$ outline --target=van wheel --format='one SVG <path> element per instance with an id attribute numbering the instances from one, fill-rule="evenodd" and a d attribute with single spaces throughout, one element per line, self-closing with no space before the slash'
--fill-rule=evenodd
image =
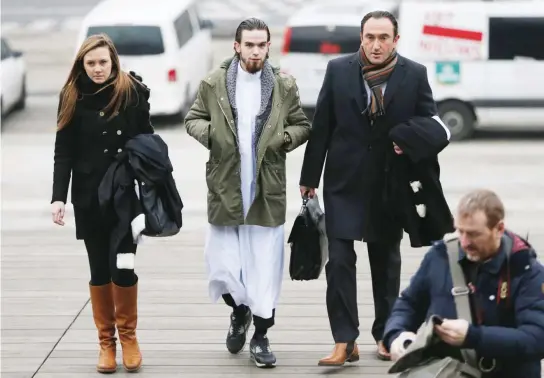
<path id="1" fill-rule="evenodd" d="M 23 78 L 21 92 L 20 97 L 14 108 L 16 110 L 23 110 L 26 106 L 27 91 L 26 90 L 26 78 L 27 77 Z"/>
<path id="2" fill-rule="evenodd" d="M 168 120 L 173 123 L 180 124 L 178 123 L 184 124 L 184 120 L 192 104 L 191 100 L 189 98 L 189 88 L 187 85 L 185 88 L 185 100 L 183 104 L 181 104 L 180 109 L 177 113 L 173 114 L 168 117 Z"/>
<path id="3" fill-rule="evenodd" d="M 441 119 L 451 132 L 451 141 L 458 141 L 468 139 L 474 134 L 476 118 L 471 109 L 467 104 L 460 101 L 446 101 L 438 105 L 438 111 Z"/>
<path id="4" fill-rule="evenodd" d="M 185 102 L 183 106 L 183 114 L 182 118 L 184 118 L 189 111 L 193 104 L 194 100 L 194 99 L 191 98 L 190 93 L 190 87 L 188 84 L 185 88 L 184 99 L 185 97 Z"/>

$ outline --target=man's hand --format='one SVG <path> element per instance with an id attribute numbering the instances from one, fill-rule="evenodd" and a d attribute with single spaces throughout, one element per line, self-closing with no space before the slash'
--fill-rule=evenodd
<path id="1" fill-rule="evenodd" d="M 52 203 L 52 219 L 54 223 L 60 225 L 60 226 L 64 226 L 64 224 L 65 206 L 64 202 L 60 201 L 56 201 Z"/>
<path id="2" fill-rule="evenodd" d="M 446 343 L 453 346 L 461 346 L 464 342 L 468 331 L 469 325 L 468 321 L 462 319 L 448 320 L 444 319 L 443 324 L 435 326 L 435 330 L 438 336 Z"/>
<path id="3" fill-rule="evenodd" d="M 302 197 L 307 194 L 309 198 L 313 198 L 315 195 L 315 188 L 309 188 L 304 186 L 300 186 L 300 190 L 301 196 Z"/>
<path id="4" fill-rule="evenodd" d="M 287 146 L 291 144 L 292 142 L 291 136 L 286 132 L 284 132 L 284 145 Z"/>
<path id="5" fill-rule="evenodd" d="M 397 146 L 396 143 L 393 142 L 394 150 L 397 155 L 399 155 L 403 154 L 403 152 L 400 147 Z"/>
<path id="6" fill-rule="evenodd" d="M 409 332 L 403 332 L 392 342 L 390 350 L 391 358 L 392 361 L 396 361 L 405 354 L 407 348 L 410 344 L 412 342 L 416 339 L 416 334 Z"/>

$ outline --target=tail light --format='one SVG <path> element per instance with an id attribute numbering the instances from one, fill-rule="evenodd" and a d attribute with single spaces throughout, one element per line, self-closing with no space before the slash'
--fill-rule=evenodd
<path id="1" fill-rule="evenodd" d="M 168 81 L 171 82 L 176 82 L 177 80 L 177 74 L 176 69 L 170 69 L 168 72 Z"/>
<path id="2" fill-rule="evenodd" d="M 341 50 L 340 45 L 332 43 L 326 42 L 322 42 L 320 46 L 320 53 L 323 54 L 340 54 Z"/>
<path id="3" fill-rule="evenodd" d="M 282 54 L 286 54 L 289 52 L 290 48 L 291 38 L 292 34 L 292 30 L 291 28 L 287 28 L 285 32 L 284 37 L 283 44 L 281 52 Z"/>

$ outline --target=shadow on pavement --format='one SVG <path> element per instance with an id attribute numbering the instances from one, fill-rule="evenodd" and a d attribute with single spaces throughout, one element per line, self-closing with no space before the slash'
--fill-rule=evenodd
<path id="1" fill-rule="evenodd" d="M 180 120 L 179 117 L 175 119 L 171 117 L 157 116 L 151 118 L 151 121 L 155 129 L 162 130 L 168 130 L 185 129 L 185 127 L 183 123 L 183 120 Z"/>
<path id="2" fill-rule="evenodd" d="M 511 130 L 502 128 L 498 130 L 489 129 L 476 131 L 471 140 L 486 141 L 486 140 L 491 141 L 506 140 L 513 141 L 532 141 L 530 140 L 540 141 L 540 140 L 544 141 L 544 125 L 542 130 L 515 130 L 513 127 Z"/>

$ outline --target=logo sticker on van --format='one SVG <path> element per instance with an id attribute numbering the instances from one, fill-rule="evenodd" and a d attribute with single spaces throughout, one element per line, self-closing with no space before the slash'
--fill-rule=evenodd
<path id="1" fill-rule="evenodd" d="M 460 61 L 443 61 L 441 62 L 436 62 L 436 79 L 438 83 L 447 85 L 456 84 L 460 83 L 460 75 L 461 77 L 460 68 Z"/>

